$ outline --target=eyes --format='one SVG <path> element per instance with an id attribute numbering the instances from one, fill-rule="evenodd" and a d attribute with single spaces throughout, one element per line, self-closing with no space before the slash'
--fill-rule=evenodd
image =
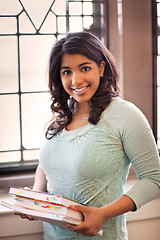
<path id="1" fill-rule="evenodd" d="M 89 71 L 91 68 L 87 66 L 84 66 L 81 70 L 83 71 L 81 72 Z"/>
<path id="2" fill-rule="evenodd" d="M 69 70 L 64 70 L 63 72 L 62 70 L 62 75 L 68 75 L 72 72 Z"/>
<path id="3" fill-rule="evenodd" d="M 62 70 L 61 73 L 63 75 L 67 75 L 72 74 L 72 70 L 68 69 L 64 70 Z M 81 68 L 80 69 L 81 72 L 86 72 L 90 70 L 91 68 L 88 66 L 84 66 Z"/>

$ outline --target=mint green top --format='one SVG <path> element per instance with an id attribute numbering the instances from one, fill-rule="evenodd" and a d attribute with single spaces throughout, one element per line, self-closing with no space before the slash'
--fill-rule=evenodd
<path id="1" fill-rule="evenodd" d="M 152 132 L 147 120 L 140 110 L 133 104 L 119 98 L 115 98 L 106 110 L 102 113 L 101 118 L 97 125 L 88 124 L 79 129 L 69 131 L 63 130 L 56 135 L 51 140 L 47 140 L 41 151 L 40 160 L 40 164 L 46 174 L 47 180 L 47 186 L 48 192 L 62 195 L 80 202 L 89 206 L 101 207 L 111 202 L 125 194 L 123 188 L 127 178 L 130 166 L 132 163 L 139 181 L 126 193 L 135 203 L 138 209 L 143 205 L 158 196 L 160 192 L 160 177 L 159 156 Z M 77 240 L 94 239 L 117 240 L 127 240 L 126 219 L 126 214 L 113 218 L 106 222 L 103 226 L 104 231 L 103 236 L 89 237 L 89 238 L 66 229 L 56 227 L 48 223 L 44 223 L 44 240 L 72 239 Z"/>

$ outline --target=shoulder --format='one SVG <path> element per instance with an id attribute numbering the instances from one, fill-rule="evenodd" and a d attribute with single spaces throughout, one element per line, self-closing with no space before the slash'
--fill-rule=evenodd
<path id="1" fill-rule="evenodd" d="M 117 109 L 117 113 L 121 119 L 121 120 L 123 119 L 122 123 L 123 122 L 125 125 L 129 124 L 127 125 L 134 124 L 132 125 L 142 124 L 149 125 L 148 121 L 146 117 L 140 109 L 134 104 L 130 102 L 123 99 L 119 99 L 119 103 Z"/>
<path id="2" fill-rule="evenodd" d="M 104 112 L 102 118 L 109 124 L 111 128 L 121 136 L 125 133 L 127 133 L 137 131 L 142 131 L 142 129 L 150 129 L 150 126 L 147 119 L 140 109 L 132 103 L 118 97 L 113 100 L 109 106 Z"/>
<path id="3" fill-rule="evenodd" d="M 110 104 L 108 108 L 104 111 L 103 116 L 105 118 L 110 118 L 118 117 L 123 119 L 128 118 L 126 119 L 133 117 L 131 116 L 136 116 L 145 117 L 141 110 L 136 106 L 132 103 L 121 98 L 118 97 L 114 99 L 113 100 Z"/>

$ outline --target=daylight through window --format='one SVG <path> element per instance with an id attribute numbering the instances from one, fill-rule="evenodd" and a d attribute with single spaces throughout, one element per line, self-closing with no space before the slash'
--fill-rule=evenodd
<path id="1" fill-rule="evenodd" d="M 0 124 L 0 130 L 1 134 L 0 143 L 0 166 L 4 167 L 8 162 L 12 164 L 17 163 L 20 165 L 37 160 L 39 157 L 39 150 L 44 140 L 44 125 L 51 119 L 50 106 L 50 97 L 47 88 L 47 67 L 49 55 L 52 45 L 59 39 L 65 36 L 66 32 L 70 31 L 72 32 L 87 29 L 97 35 L 103 42 L 105 38 L 105 1 L 80 0 L 75 1 L 57 0 L 0 0 L 0 66 L 0 74 L 1 78 L 0 85 L 0 107 L 1 111 Z"/>

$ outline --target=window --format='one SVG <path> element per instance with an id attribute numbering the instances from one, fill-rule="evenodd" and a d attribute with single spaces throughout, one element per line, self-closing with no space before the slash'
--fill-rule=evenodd
<path id="1" fill-rule="evenodd" d="M 157 127 L 157 140 L 159 150 L 160 148 L 160 0 L 155 1 L 157 2 L 157 124 L 158 122 Z"/>
<path id="2" fill-rule="evenodd" d="M 65 35 L 69 31 L 79 31 L 87 29 L 95 34 L 105 42 L 105 23 L 106 1 L 80 0 L 33 0 L 0 0 L 0 63 L 0 74 L 1 78 L 0 83 L 0 107 L 1 111 L 0 124 L 0 130 L 1 134 L 0 143 L 0 170 L 4 172 L 4 169 L 29 169 L 34 167 L 39 157 L 39 150 L 44 140 L 44 129 L 45 123 L 51 119 L 50 106 L 50 97 L 47 88 L 47 68 L 48 60 L 51 48 L 54 43 Z"/>
<path id="3" fill-rule="evenodd" d="M 160 0 L 155 0 L 152 2 L 153 16 L 152 14 L 153 18 L 153 90 L 154 104 L 153 108 L 154 112 L 153 121 L 154 134 L 157 140 L 157 145 L 159 150 L 160 148 Z"/>

